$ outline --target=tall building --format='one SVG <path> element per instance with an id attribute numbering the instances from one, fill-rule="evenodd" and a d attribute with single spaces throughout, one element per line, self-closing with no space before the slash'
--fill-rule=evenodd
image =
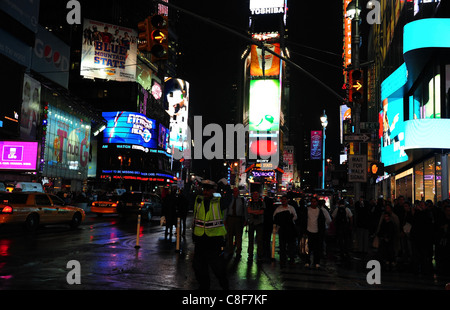
<path id="1" fill-rule="evenodd" d="M 19 1 L 13 2 L 1 1 L 0 6 L 0 31 L 1 41 L 0 62 L 3 68 L 1 86 L 5 101 L 2 105 L 2 115 L 0 121 L 0 134 L 2 158 L 0 172 L 2 181 L 9 183 L 20 181 L 32 181 L 41 182 L 47 187 L 56 192 L 66 187 L 79 192 L 85 185 L 90 171 L 92 155 L 91 132 L 103 123 L 102 117 L 83 100 L 73 95 L 69 89 L 69 73 L 71 48 L 67 41 L 63 40 L 49 30 L 43 19 L 42 8 L 46 1 Z"/>
<path id="2" fill-rule="evenodd" d="M 257 190 L 265 193 L 269 191 L 276 192 L 282 189 L 283 185 L 282 177 L 285 168 L 292 169 L 293 162 L 290 167 L 284 167 L 284 145 L 289 143 L 288 120 L 288 108 L 289 96 L 288 69 L 282 59 L 268 52 L 269 49 L 279 55 L 286 57 L 287 53 L 285 42 L 286 35 L 287 1 L 282 0 L 268 2 L 250 1 L 249 36 L 259 44 L 250 44 L 242 55 L 243 67 L 242 90 L 243 124 L 249 128 L 248 139 L 248 149 L 246 157 L 246 178 L 250 191 Z M 285 186 L 289 183 L 293 183 L 293 174 L 291 179 L 284 181 Z M 295 152 L 288 148 L 289 152 L 286 156 Z"/>
<path id="3" fill-rule="evenodd" d="M 180 161 L 172 159 L 173 148 L 178 147 L 178 137 L 172 138 L 171 129 L 175 135 L 180 134 L 178 123 L 187 121 L 189 90 L 188 83 L 177 78 L 177 58 L 176 33 L 169 29 L 165 38 L 168 50 L 164 57 L 156 59 L 149 53 L 138 48 L 138 23 L 150 16 L 163 15 L 169 22 L 177 18 L 168 16 L 170 12 L 152 2 L 132 1 L 125 3 L 118 1 L 79 1 L 82 13 L 80 22 L 68 23 L 70 10 L 63 1 L 40 0 L 29 5 L 27 1 L 19 1 L 13 5 L 8 2 L 1 2 L 0 11 L 2 18 L 0 33 L 8 48 L 1 51 L 0 60 L 9 73 L 2 76 L 2 88 L 10 90 L 10 102 L 0 123 L 1 140 L 31 142 L 23 145 L 8 143 L 8 150 L 32 146 L 36 162 L 24 164 L 22 169 L 0 168 L 3 180 L 33 180 L 42 182 L 52 191 L 68 190 L 73 191 L 104 188 L 109 189 L 120 187 L 130 190 L 153 190 L 159 186 L 165 186 L 178 182 L 174 170 L 179 171 Z"/>
<path id="4" fill-rule="evenodd" d="M 369 92 L 367 116 L 371 122 L 379 121 L 378 139 L 379 145 L 377 156 L 384 165 L 384 175 L 377 178 L 374 194 L 393 200 L 401 195 L 412 201 L 417 200 L 430 200 L 437 202 L 449 198 L 449 140 L 450 110 L 448 101 L 450 60 L 450 43 L 446 34 L 450 28 L 450 9 L 447 1 L 384 1 L 380 2 L 380 22 L 372 24 L 364 34 L 368 40 L 367 52 L 368 60 L 373 62 L 368 68 L 370 79 L 367 84 L 373 91 Z"/>

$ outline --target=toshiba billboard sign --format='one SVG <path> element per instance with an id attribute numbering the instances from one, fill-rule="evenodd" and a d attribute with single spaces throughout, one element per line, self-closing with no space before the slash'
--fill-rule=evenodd
<path id="1" fill-rule="evenodd" d="M 285 11 L 285 0 L 250 0 L 250 10 L 252 15 L 271 14 L 275 14 L 284 13 Z"/>

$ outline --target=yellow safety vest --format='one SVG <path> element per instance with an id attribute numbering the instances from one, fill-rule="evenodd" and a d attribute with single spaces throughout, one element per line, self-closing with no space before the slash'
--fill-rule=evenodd
<path id="1" fill-rule="evenodd" d="M 209 237 L 221 236 L 225 236 L 227 232 L 224 225 L 223 214 L 222 210 L 220 208 L 220 198 L 212 198 L 210 202 L 210 206 L 209 210 L 205 213 L 204 200 L 204 196 L 198 196 L 195 201 L 194 214 L 194 235 L 198 236 L 202 236 L 205 234 Z"/>

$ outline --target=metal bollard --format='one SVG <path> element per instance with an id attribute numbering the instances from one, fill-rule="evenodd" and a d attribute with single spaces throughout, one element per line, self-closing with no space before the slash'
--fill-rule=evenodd
<path id="1" fill-rule="evenodd" d="M 273 261 L 275 258 L 275 251 L 276 235 L 276 226 L 274 223 L 273 227 L 272 242 L 272 255 L 271 257 Z"/>
<path id="2" fill-rule="evenodd" d="M 137 228 L 137 236 L 135 248 L 137 249 L 140 248 L 139 242 L 140 228 L 141 215 L 139 211 L 138 217 Z"/>
<path id="3" fill-rule="evenodd" d="M 177 220 L 176 237 L 176 251 L 179 251 L 180 249 L 180 236 L 181 238 L 180 229 L 180 219 L 178 216 Z"/>

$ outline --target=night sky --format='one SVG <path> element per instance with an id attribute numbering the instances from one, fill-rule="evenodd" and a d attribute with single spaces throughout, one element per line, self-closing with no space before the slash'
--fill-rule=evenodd
<path id="1" fill-rule="evenodd" d="M 249 42 L 222 29 L 216 28 L 201 20 L 179 12 L 176 21 L 171 26 L 178 37 L 178 43 L 183 54 L 178 63 L 179 78 L 187 80 L 190 84 L 190 115 L 203 115 L 203 125 L 210 123 L 226 124 L 234 123 L 236 112 L 235 98 L 238 76 L 243 69 L 239 58 Z M 337 0 L 324 2 L 318 5 L 318 1 L 288 0 L 287 46 L 291 53 L 291 60 L 319 79 L 342 96 L 343 73 L 342 68 L 342 46 L 343 42 L 342 1 Z M 337 162 L 339 157 L 339 112 L 340 100 L 321 85 L 293 67 L 290 71 L 290 112 L 287 116 L 294 139 L 291 144 L 297 145 L 303 143 L 303 134 L 309 135 L 310 130 L 321 130 L 320 117 L 325 108 L 328 119 L 326 155 Z M 249 23 L 249 0 L 218 1 L 196 0 L 170 0 L 171 3 L 212 21 L 217 22 L 244 35 L 248 33 Z M 79 0 L 82 4 L 82 17 L 134 27 L 134 20 L 140 20 L 150 14 L 151 1 L 129 0 L 127 7 L 117 0 Z M 41 0 L 41 14 L 46 16 L 43 20 L 51 20 L 55 24 L 65 24 L 65 15 L 68 11 L 65 7 L 65 1 Z M 115 9 L 118 5 L 122 8 L 123 16 L 118 16 Z M 62 14 L 51 14 L 57 7 Z"/>
<path id="2" fill-rule="evenodd" d="M 177 28 L 184 55 L 181 72 L 191 85 L 190 96 L 190 106 L 192 115 L 203 115 L 203 123 L 229 123 L 233 118 L 232 85 L 236 84 L 238 75 L 242 69 L 239 58 L 249 42 L 235 35 L 214 27 L 193 17 L 180 14 L 179 24 L 182 25 L 181 29 Z M 342 1 L 327 1 L 325 5 L 318 6 L 316 1 L 290 1 L 288 3 L 288 32 L 287 45 L 291 53 L 291 60 L 343 96 L 342 43 L 343 45 Z M 290 131 L 296 133 L 294 143 L 303 143 L 303 133 L 309 134 L 310 130 L 321 130 L 320 116 L 325 108 L 328 118 L 326 154 L 338 162 L 339 156 L 339 107 L 341 103 L 337 97 L 298 69 L 292 68 L 290 72 Z M 210 1 L 192 0 L 188 2 L 180 0 L 173 1 L 171 3 L 244 34 L 248 31 L 249 1 L 229 1 L 221 3 Z M 302 122 L 305 126 L 298 126 Z"/>

